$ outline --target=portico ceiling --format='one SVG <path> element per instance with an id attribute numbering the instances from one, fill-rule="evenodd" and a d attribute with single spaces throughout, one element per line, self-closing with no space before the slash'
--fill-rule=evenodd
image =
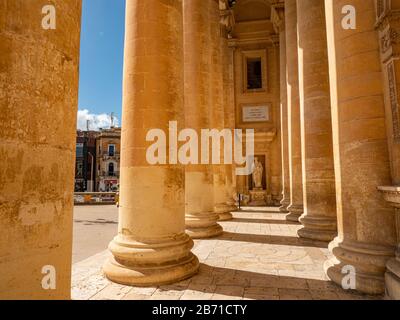
<path id="1" fill-rule="evenodd" d="M 233 8 L 235 16 L 235 21 L 239 23 L 242 22 L 254 21 L 263 20 L 269 20 L 271 16 L 271 0 L 236 0 Z"/>

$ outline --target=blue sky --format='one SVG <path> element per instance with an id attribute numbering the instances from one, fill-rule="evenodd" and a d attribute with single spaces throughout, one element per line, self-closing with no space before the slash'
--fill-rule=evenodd
<path id="1" fill-rule="evenodd" d="M 120 124 L 122 104 L 122 81 L 123 59 L 124 28 L 125 6 L 125 0 L 83 0 L 81 40 L 80 73 L 78 127 L 82 129 L 88 118 L 91 122 L 91 129 L 106 126 L 109 120 L 106 114 L 113 112 L 118 119 L 118 124 Z"/>

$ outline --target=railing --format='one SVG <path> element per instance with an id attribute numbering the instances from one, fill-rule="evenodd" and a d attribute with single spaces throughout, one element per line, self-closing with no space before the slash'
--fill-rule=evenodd
<path id="1" fill-rule="evenodd" d="M 118 159 L 120 158 L 120 153 L 114 153 L 114 155 L 111 155 L 107 152 L 103 153 L 102 152 L 101 157 L 104 159 L 102 160 Z"/>
<path id="2" fill-rule="evenodd" d="M 102 177 L 118 177 L 120 176 L 120 172 L 118 171 L 110 172 L 102 171 L 101 174 Z"/>
<path id="3" fill-rule="evenodd" d="M 74 204 L 77 205 L 115 205 L 119 200 L 119 194 L 115 192 L 78 192 L 74 193 Z"/>

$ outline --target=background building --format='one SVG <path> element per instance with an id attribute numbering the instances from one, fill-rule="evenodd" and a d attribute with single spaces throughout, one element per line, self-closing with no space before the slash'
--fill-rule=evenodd
<path id="1" fill-rule="evenodd" d="M 76 155 L 75 178 L 75 192 L 91 192 L 95 191 L 95 187 L 96 175 L 95 171 L 96 165 L 96 138 L 99 133 L 95 131 L 83 131 L 77 130 L 76 147 Z"/>
<path id="2" fill-rule="evenodd" d="M 121 128 L 111 128 L 109 129 L 104 129 L 99 132 L 96 139 L 96 164 L 97 168 L 96 173 L 96 191 L 115 191 L 119 189 L 120 163 L 120 152 Z"/>

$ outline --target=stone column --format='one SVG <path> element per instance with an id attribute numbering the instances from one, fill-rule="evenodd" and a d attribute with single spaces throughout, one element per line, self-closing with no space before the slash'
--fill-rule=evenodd
<path id="1" fill-rule="evenodd" d="M 0 2 L 0 151 L 2 158 L 0 173 L 0 227 L 2 235 L 0 241 L 0 299 L 70 299 L 71 278 L 73 194 L 75 167 L 76 122 L 78 92 L 78 77 L 81 7 L 81 0 L 53 0 L 51 10 L 55 9 L 56 30 L 42 28 L 42 19 L 50 23 L 42 12 L 44 1 L 13 0 Z M 56 279 L 54 290 L 47 290 L 42 287 L 43 272 L 54 272 Z"/>
<path id="2" fill-rule="evenodd" d="M 202 129 L 210 128 L 210 117 L 209 108 L 211 100 L 210 82 L 211 78 L 211 67 L 209 62 L 211 55 L 209 32 L 210 31 L 209 16 L 209 2 L 212 0 L 184 0 L 183 4 L 184 10 L 184 43 L 185 65 L 185 116 L 186 127 L 196 130 L 200 138 Z M 186 168 L 186 187 L 185 191 L 186 203 L 186 229 L 188 234 L 193 238 L 207 238 L 220 235 L 223 231 L 221 226 L 217 224 L 219 217 L 214 211 L 213 174 L 212 165 L 188 165 Z"/>
<path id="3" fill-rule="evenodd" d="M 151 166 L 146 158 L 146 152 L 151 143 L 146 141 L 146 135 L 153 129 L 162 129 L 167 135 L 169 121 L 177 121 L 180 126 L 184 126 L 183 45 L 182 0 L 167 1 L 159 0 L 128 0 L 126 8 L 126 23 L 123 101 L 123 120 L 121 162 L 121 196 L 119 218 L 119 233 L 109 246 L 113 256 L 104 267 L 105 275 L 112 281 L 126 285 L 149 286 L 164 284 L 182 280 L 195 274 L 198 269 L 198 260 L 190 251 L 193 246 L 193 241 L 185 232 L 185 184 L 184 167 L 176 162 L 172 153 L 167 159 L 167 165 L 157 164 Z M 160 138 L 160 148 L 169 144 Z"/>
<path id="4" fill-rule="evenodd" d="M 231 55 L 231 51 L 228 45 L 228 34 L 225 26 L 221 26 L 221 33 L 220 42 L 222 67 L 223 77 L 222 81 L 223 85 L 223 97 L 224 119 L 224 128 L 231 131 L 233 137 L 233 131 L 235 127 L 235 109 L 233 103 L 231 103 L 230 90 L 230 71 L 229 69 L 231 65 L 230 61 Z M 237 210 L 234 199 L 235 195 L 233 176 L 233 172 L 234 168 L 233 164 L 225 164 L 225 187 L 226 203 L 227 207 L 225 211 L 219 215 L 221 221 L 231 220 L 233 217 L 231 211 Z M 233 147 L 231 151 L 233 153 Z"/>
<path id="5" fill-rule="evenodd" d="M 232 116 L 230 121 L 232 121 L 232 128 L 235 129 L 236 127 L 236 108 L 235 85 L 235 75 L 234 64 L 235 48 L 230 46 L 228 40 L 228 72 L 229 77 L 228 80 L 228 109 L 232 110 L 231 114 Z M 236 164 L 233 160 L 234 164 L 231 166 L 232 172 L 231 170 L 232 182 L 232 195 L 234 196 L 234 200 L 235 210 L 239 209 L 238 208 L 238 195 L 236 169 Z"/>
<path id="6" fill-rule="evenodd" d="M 299 83 L 301 118 L 301 128 L 303 175 L 304 212 L 300 219 L 303 226 L 298 232 L 300 237 L 323 241 L 332 241 L 337 234 L 336 199 L 334 166 L 333 161 L 332 128 L 330 100 L 329 73 L 327 50 L 326 23 L 325 17 L 324 2 L 316 0 L 297 0 L 298 33 Z"/>
<path id="7" fill-rule="evenodd" d="M 287 73 L 287 98 L 288 120 L 289 159 L 290 192 L 291 196 L 291 202 L 287 209 L 289 213 L 285 219 L 297 222 L 303 211 L 303 199 L 302 176 L 301 142 L 300 119 L 299 89 L 298 72 L 297 18 L 296 0 L 285 0 L 285 17 L 286 39 Z"/>
<path id="8" fill-rule="evenodd" d="M 225 125 L 224 121 L 223 76 L 223 67 L 221 47 L 221 33 L 220 18 L 219 1 L 211 0 L 209 2 L 210 6 L 209 9 L 210 15 L 209 19 L 210 27 L 211 55 L 210 65 L 212 70 L 211 75 L 211 102 L 210 106 L 211 124 L 211 129 L 223 130 Z M 227 205 L 226 182 L 226 175 L 225 166 L 223 163 L 223 143 L 221 143 L 221 164 L 217 164 L 213 165 L 214 186 L 214 209 L 223 221 L 231 217 L 230 211 L 232 208 Z"/>
<path id="9" fill-rule="evenodd" d="M 281 120 L 281 145 L 282 179 L 282 197 L 280 211 L 283 212 L 287 212 L 287 209 L 290 204 L 290 185 L 289 162 L 288 129 L 287 90 L 287 72 L 286 67 L 287 63 L 286 58 L 286 40 L 285 19 L 284 2 L 277 2 L 273 4 L 271 21 L 273 21 L 275 30 L 279 35 L 280 57 L 280 98 Z"/>
<path id="10" fill-rule="evenodd" d="M 330 245 L 330 249 L 334 256 L 325 266 L 326 273 L 334 282 L 341 284 L 344 277 L 355 273 L 357 291 L 372 294 L 380 294 L 384 292 L 384 277 L 386 262 L 394 255 L 395 233 L 393 209 L 384 203 L 376 190 L 377 186 L 390 184 L 390 170 L 385 125 L 382 73 L 379 54 L 378 36 L 374 28 L 375 18 L 374 0 L 368 0 L 354 3 L 357 14 L 357 24 L 355 29 L 343 29 L 342 24 L 342 8 L 349 3 L 343 0 L 325 0 L 326 13 L 331 95 L 334 155 L 338 220 L 338 236 Z"/>

